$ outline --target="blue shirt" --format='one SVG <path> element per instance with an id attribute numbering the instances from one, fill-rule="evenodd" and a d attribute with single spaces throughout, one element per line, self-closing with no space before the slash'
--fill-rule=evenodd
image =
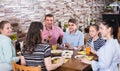
<path id="1" fill-rule="evenodd" d="M 111 40 L 107 40 L 105 44 L 105 45 L 102 46 L 97 52 L 98 57 L 98 61 L 94 61 L 93 59 L 92 63 L 92 67 L 93 71 L 118 71 L 118 69 L 117 64 L 120 63 L 120 45 L 116 39 L 109 39 Z"/>
<path id="2" fill-rule="evenodd" d="M 92 37 L 91 39 L 90 37 L 87 43 L 90 47 L 94 48 L 96 51 L 100 49 L 105 43 L 105 40 L 101 38 L 103 37 L 99 37 L 96 41 L 92 41 Z M 92 45 L 92 43 L 93 43 L 93 44 Z"/>
<path id="3" fill-rule="evenodd" d="M 19 60 L 18 56 L 17 58 L 16 55 L 15 49 L 11 42 L 11 39 L 8 37 L 4 35 L 0 34 L 0 63 L 9 63 L 10 64 L 13 59 L 15 62 L 18 62 Z"/>
<path id="4" fill-rule="evenodd" d="M 64 43 L 62 44 L 69 43 L 73 48 L 77 48 L 76 47 L 84 45 L 84 34 L 81 32 L 77 30 L 75 33 L 76 34 L 71 34 L 70 31 L 68 31 L 64 34 L 62 43 Z"/>

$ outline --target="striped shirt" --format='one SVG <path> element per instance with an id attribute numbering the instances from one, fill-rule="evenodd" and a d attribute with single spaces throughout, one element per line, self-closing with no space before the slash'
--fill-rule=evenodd
<path id="1" fill-rule="evenodd" d="M 42 71 L 47 71 L 45 65 L 44 60 L 46 57 L 50 57 L 51 55 L 51 50 L 49 45 L 45 44 L 38 44 L 34 50 L 32 54 L 24 53 L 23 52 L 23 56 L 24 56 L 26 61 L 26 65 L 31 66 L 36 66 L 40 65 L 42 67 Z"/>
<path id="2" fill-rule="evenodd" d="M 96 51 L 100 49 L 105 43 L 105 40 L 102 39 L 102 37 L 99 37 L 96 41 L 92 41 L 92 37 L 91 39 L 90 37 L 87 43 L 90 47 L 94 48 Z"/>

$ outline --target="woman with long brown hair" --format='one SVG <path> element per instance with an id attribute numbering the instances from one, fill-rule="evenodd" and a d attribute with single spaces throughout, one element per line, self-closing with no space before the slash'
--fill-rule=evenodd
<path id="1" fill-rule="evenodd" d="M 42 67 L 42 71 L 49 71 L 55 69 L 63 64 L 64 60 L 64 58 L 61 58 L 59 63 L 55 64 L 52 64 L 51 61 L 51 50 L 50 45 L 46 44 L 42 44 L 42 34 L 43 26 L 41 22 L 32 22 L 30 25 L 27 35 L 27 36 L 24 47 L 23 48 L 23 54 L 25 58 L 26 65 L 31 66 L 36 66 L 40 65 Z"/>

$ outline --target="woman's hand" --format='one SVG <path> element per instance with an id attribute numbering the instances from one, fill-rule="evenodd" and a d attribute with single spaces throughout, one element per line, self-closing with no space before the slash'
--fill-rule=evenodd
<path id="1" fill-rule="evenodd" d="M 24 56 L 19 56 L 21 64 L 22 65 L 26 65 L 25 59 Z"/>
<path id="2" fill-rule="evenodd" d="M 97 54 L 95 50 L 92 48 L 91 49 L 91 53 L 96 54 Z"/>

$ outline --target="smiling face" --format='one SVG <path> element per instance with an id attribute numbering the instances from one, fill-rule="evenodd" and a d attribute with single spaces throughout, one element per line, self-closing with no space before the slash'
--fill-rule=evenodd
<path id="1" fill-rule="evenodd" d="M 107 29 L 109 28 L 101 23 L 100 26 L 100 32 L 103 38 L 104 37 L 108 37 L 106 36 L 110 33 L 110 29 Z"/>
<path id="2" fill-rule="evenodd" d="M 75 32 L 77 28 L 77 25 L 74 23 L 68 22 L 69 30 L 71 32 Z"/>
<path id="3" fill-rule="evenodd" d="M 45 20 L 45 25 L 47 28 L 51 28 L 53 24 L 54 20 L 54 18 L 52 17 L 46 17 Z"/>
<path id="4" fill-rule="evenodd" d="M 89 35 L 92 37 L 98 36 L 99 31 L 97 30 L 95 26 L 90 26 L 89 29 Z"/>
<path id="5" fill-rule="evenodd" d="M 8 36 L 10 36 L 12 31 L 11 24 L 9 23 L 5 23 L 7 24 L 4 24 L 3 28 L 0 29 L 1 34 Z"/>

